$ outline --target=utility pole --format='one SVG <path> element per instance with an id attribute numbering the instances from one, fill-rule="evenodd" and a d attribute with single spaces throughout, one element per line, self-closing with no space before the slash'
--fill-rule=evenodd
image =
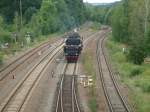
<path id="1" fill-rule="evenodd" d="M 149 9 L 149 0 L 144 0 L 145 4 L 145 26 L 144 33 L 146 37 L 147 35 L 147 27 L 148 21 Z"/>
<path id="2" fill-rule="evenodd" d="M 23 25 L 22 18 L 22 0 L 20 0 L 20 18 L 21 30 Z"/>
<path id="3" fill-rule="evenodd" d="M 22 0 L 20 0 L 20 6 L 19 4 L 20 8 L 20 35 L 21 43 L 21 47 L 25 46 L 23 44 L 23 42 L 22 37 L 23 39 L 22 32 L 23 23 L 22 16 Z"/>

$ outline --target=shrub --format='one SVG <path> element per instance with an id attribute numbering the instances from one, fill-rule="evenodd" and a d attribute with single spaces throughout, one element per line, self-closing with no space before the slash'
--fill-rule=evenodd
<path id="1" fill-rule="evenodd" d="M 142 89 L 144 92 L 148 92 L 149 94 L 150 90 L 150 83 L 148 81 L 144 81 L 144 80 L 140 82 L 140 85 Z"/>
<path id="2" fill-rule="evenodd" d="M 149 69 L 145 70 L 142 74 L 142 77 L 140 81 L 140 84 L 144 92 L 150 92 L 150 70 Z"/>
<path id="3" fill-rule="evenodd" d="M 144 61 L 144 59 L 146 56 L 145 50 L 143 46 L 144 45 L 142 45 L 139 43 L 135 44 L 134 43 L 130 50 L 129 52 L 128 59 L 130 60 L 135 64 L 141 65 Z"/>
<path id="4" fill-rule="evenodd" d="M 12 40 L 10 36 L 11 35 L 10 32 L 4 31 L 5 30 L 0 30 L 0 41 L 4 43 L 7 42 L 9 42 L 9 44 Z"/>
<path id="5" fill-rule="evenodd" d="M 0 53 L 0 66 L 3 62 L 3 55 L 4 54 Z"/>
<path id="6" fill-rule="evenodd" d="M 107 41 L 106 46 L 111 50 L 112 54 L 116 53 L 122 50 L 120 49 L 122 48 L 117 47 L 119 46 L 118 43 L 117 43 L 113 40 L 114 39 L 110 37 L 111 41 Z"/>
<path id="7" fill-rule="evenodd" d="M 128 76 L 130 75 L 132 68 L 132 64 L 128 63 L 124 63 L 120 64 L 119 61 L 117 64 L 118 70 L 121 75 L 129 77 Z"/>
<path id="8" fill-rule="evenodd" d="M 136 80 L 136 86 L 140 87 L 143 91 L 143 92 L 147 92 L 150 93 L 150 77 L 149 73 L 150 75 L 150 70 L 148 69 L 149 70 L 144 70 L 142 74 L 138 77 L 138 80 Z"/>
<path id="9" fill-rule="evenodd" d="M 115 53 L 114 53 L 113 57 L 120 63 L 126 62 L 126 56 L 121 52 L 117 52 Z"/>
<path id="10" fill-rule="evenodd" d="M 138 67 L 137 67 L 133 69 L 130 74 L 130 77 L 133 77 L 141 74 L 142 72 L 142 70 Z"/>

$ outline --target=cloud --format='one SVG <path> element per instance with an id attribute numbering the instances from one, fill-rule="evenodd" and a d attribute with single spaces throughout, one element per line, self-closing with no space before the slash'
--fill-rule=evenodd
<path id="1" fill-rule="evenodd" d="M 111 3 L 117 1 L 122 1 L 120 0 L 83 0 L 84 2 L 93 3 Z"/>

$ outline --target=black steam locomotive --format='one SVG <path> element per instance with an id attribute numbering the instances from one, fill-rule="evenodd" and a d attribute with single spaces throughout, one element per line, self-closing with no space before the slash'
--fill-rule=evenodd
<path id="1" fill-rule="evenodd" d="M 77 62 L 78 59 L 80 54 L 81 54 L 82 49 L 83 45 L 82 40 L 79 34 L 77 33 L 73 33 L 69 35 L 65 42 L 64 49 L 65 59 L 66 57 L 67 62 Z"/>

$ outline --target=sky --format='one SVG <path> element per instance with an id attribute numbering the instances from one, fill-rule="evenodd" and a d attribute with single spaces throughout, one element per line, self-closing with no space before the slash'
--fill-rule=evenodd
<path id="1" fill-rule="evenodd" d="M 111 3 L 117 1 L 121 1 L 119 0 L 83 0 L 84 2 L 93 3 Z"/>

